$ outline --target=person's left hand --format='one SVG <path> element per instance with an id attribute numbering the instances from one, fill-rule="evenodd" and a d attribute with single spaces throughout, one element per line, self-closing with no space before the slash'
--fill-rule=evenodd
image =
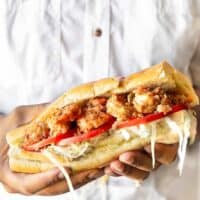
<path id="1" fill-rule="evenodd" d="M 7 116 L 0 116 L 0 172 L 1 170 L 0 177 L 0 181 L 3 185 L 6 190 L 11 193 L 20 193 L 26 195 L 31 195 L 35 194 L 42 195 L 55 195 L 63 193 L 69 191 L 68 186 L 62 174 L 59 169 L 55 168 L 51 170 L 35 174 L 16 173 L 10 170 L 8 160 L 8 155 L 7 155 L 9 147 L 6 141 L 6 133 L 10 130 L 20 125 L 28 122 L 31 120 L 45 108 L 44 104 L 39 105 L 29 106 L 22 106 L 17 108 Z M 77 188 L 103 175 L 103 169 L 95 169 L 93 170 L 89 170 L 73 175 L 70 174 L 73 186 Z M 70 173 L 70 169 L 66 169 L 69 173 Z"/>

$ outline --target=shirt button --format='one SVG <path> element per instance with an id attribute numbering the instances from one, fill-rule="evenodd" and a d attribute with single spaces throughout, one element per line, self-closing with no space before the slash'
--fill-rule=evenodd
<path id="1" fill-rule="evenodd" d="M 99 37 L 102 35 L 102 30 L 99 28 L 97 28 L 94 32 L 94 36 Z"/>

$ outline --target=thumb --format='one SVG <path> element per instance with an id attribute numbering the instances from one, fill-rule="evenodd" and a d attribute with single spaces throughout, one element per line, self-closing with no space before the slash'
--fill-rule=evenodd
<path id="1" fill-rule="evenodd" d="M 49 104 L 38 104 L 38 105 L 20 106 L 14 109 L 10 114 L 3 118 L 3 120 L 4 128 L 6 132 L 19 126 L 27 123 L 34 119 L 37 115 L 41 113 L 48 105 Z"/>
<path id="2" fill-rule="evenodd" d="M 14 173 L 12 172 L 11 171 L 9 180 L 10 179 L 12 180 L 12 184 L 15 188 L 19 188 L 19 189 L 21 193 L 28 195 L 31 194 L 35 193 L 40 190 L 41 190 L 46 187 L 63 179 L 62 175 L 61 177 L 60 174 L 60 170 L 57 168 L 55 168 L 48 171 L 43 172 L 35 174 L 26 174 Z M 19 183 L 20 183 L 20 187 L 19 187 Z"/>
<path id="3" fill-rule="evenodd" d="M 59 169 L 58 168 L 54 168 L 54 169 L 48 171 L 35 174 L 27 175 L 25 175 L 24 182 L 25 189 L 29 191 L 27 192 L 34 193 L 54 183 L 58 182 L 58 181 L 63 179 L 63 176 L 61 176 L 61 173 Z M 65 169 L 68 171 L 70 170 Z"/>

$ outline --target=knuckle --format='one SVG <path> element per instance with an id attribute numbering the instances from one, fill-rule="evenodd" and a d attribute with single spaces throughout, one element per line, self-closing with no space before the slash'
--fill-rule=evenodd
<path id="1" fill-rule="evenodd" d="M 144 147 L 144 151 L 148 152 L 146 153 L 151 153 L 151 147 L 152 146 L 148 145 Z M 156 143 L 155 148 L 157 144 L 158 143 Z"/>
<path id="2" fill-rule="evenodd" d="M 22 184 L 21 191 L 23 194 L 28 196 L 32 194 L 33 193 L 32 189 L 33 191 L 33 187 L 31 187 L 29 183 L 25 180 L 24 180 Z"/>
<path id="3" fill-rule="evenodd" d="M 4 186 L 4 189 L 9 193 L 14 193 L 16 192 L 12 189 L 6 186 Z"/>
<path id="4" fill-rule="evenodd" d="M 21 111 L 22 110 L 26 107 L 24 106 L 18 106 L 20 107 L 16 107 L 12 112 L 13 115 L 16 115 L 20 113 Z"/>
<path id="5" fill-rule="evenodd" d="M 129 167 L 126 174 L 127 176 L 133 179 L 141 181 L 147 178 L 149 174 L 149 172 L 144 171 L 133 167 Z"/>
<path id="6" fill-rule="evenodd" d="M 117 160 L 117 161 L 112 162 L 110 166 L 112 170 L 116 172 L 123 173 L 126 169 L 125 168 L 125 164 L 124 164 Z"/>
<path id="7" fill-rule="evenodd" d="M 112 176 L 113 172 L 114 173 L 110 167 L 108 167 L 104 169 L 104 173 L 109 176 Z"/>
<path id="8" fill-rule="evenodd" d="M 132 166 L 136 167 L 143 166 L 144 159 L 144 155 L 141 154 L 141 152 L 134 152 L 130 153 L 128 155 L 128 153 L 123 155 L 123 156 L 120 157 L 120 161 L 121 161 Z"/>
<path id="9" fill-rule="evenodd" d="M 59 181 L 59 177 L 57 176 L 56 176 L 51 179 L 47 181 L 46 185 L 51 185 Z"/>
<path id="10" fill-rule="evenodd" d="M 20 193 L 24 194 L 22 195 L 30 196 L 32 193 L 29 188 L 21 188 Z"/>
<path id="11" fill-rule="evenodd" d="M 137 156 L 140 152 L 138 151 L 133 151 L 129 152 L 126 152 L 119 157 L 126 159 L 129 158 L 133 158 Z"/>
<path id="12" fill-rule="evenodd" d="M 149 174 L 150 173 L 141 173 L 140 175 L 136 176 L 136 179 L 140 181 L 143 181 L 148 178 Z"/>
<path id="13" fill-rule="evenodd" d="M 132 156 L 130 159 L 132 165 L 133 163 L 135 167 L 142 165 L 142 163 L 141 156 L 137 154 L 138 155 Z"/>

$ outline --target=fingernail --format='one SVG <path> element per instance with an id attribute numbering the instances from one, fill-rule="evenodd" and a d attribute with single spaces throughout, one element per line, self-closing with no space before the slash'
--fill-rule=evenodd
<path id="1" fill-rule="evenodd" d="M 58 175 L 58 178 L 62 180 L 63 178 L 64 180 L 64 175 L 61 171 Z"/>
<path id="2" fill-rule="evenodd" d="M 116 170 L 120 172 L 124 172 L 124 167 L 120 166 L 118 166 L 117 165 Z"/>
<path id="3" fill-rule="evenodd" d="M 136 161 L 135 157 L 131 156 L 127 157 L 128 156 L 124 157 L 126 156 L 122 157 L 124 156 L 120 157 L 120 161 L 121 161 L 125 163 L 133 164 L 137 163 L 137 159 Z"/>
<path id="4" fill-rule="evenodd" d="M 119 172 L 124 172 L 124 165 L 120 164 L 121 165 L 117 165 L 113 166 L 113 169 Z"/>

